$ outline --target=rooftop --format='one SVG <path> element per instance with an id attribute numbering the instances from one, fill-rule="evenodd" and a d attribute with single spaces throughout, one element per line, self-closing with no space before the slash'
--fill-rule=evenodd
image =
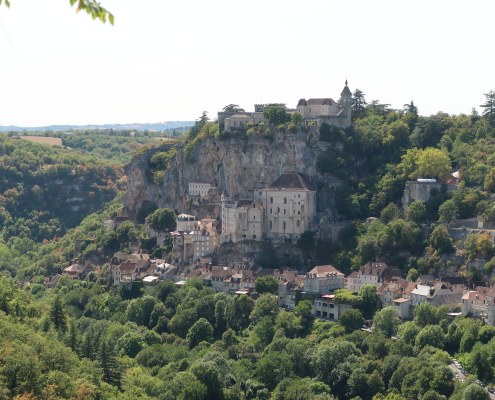
<path id="1" fill-rule="evenodd" d="M 285 173 L 273 182 L 269 187 L 269 189 L 291 189 L 308 191 L 312 191 L 314 190 L 312 186 L 308 180 L 303 174 L 299 173 Z"/>
<path id="2" fill-rule="evenodd" d="M 312 269 L 308 274 L 311 275 L 317 275 L 315 276 L 319 278 L 321 277 L 325 277 L 329 275 L 344 276 L 344 274 L 331 265 L 325 265 L 321 266 L 317 266 Z"/>

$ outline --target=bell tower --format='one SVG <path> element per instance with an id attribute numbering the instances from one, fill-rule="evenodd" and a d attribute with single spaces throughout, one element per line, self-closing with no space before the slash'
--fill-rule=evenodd
<path id="1" fill-rule="evenodd" d="M 341 114 L 345 117 L 344 127 L 347 127 L 351 125 L 352 121 L 351 119 L 352 115 L 352 102 L 353 104 L 352 94 L 348 86 L 348 82 L 346 78 L 345 85 L 345 86 L 341 93 L 340 102 L 341 107 L 343 108 L 343 113 Z"/>

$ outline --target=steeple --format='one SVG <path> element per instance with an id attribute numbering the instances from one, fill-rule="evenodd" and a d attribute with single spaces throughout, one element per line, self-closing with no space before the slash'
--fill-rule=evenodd
<path id="1" fill-rule="evenodd" d="M 347 121 L 346 123 L 348 127 L 349 126 L 351 125 L 352 103 L 353 103 L 352 94 L 348 86 L 348 82 L 346 78 L 345 85 L 345 86 L 341 93 L 340 101 L 340 105 L 343 109 L 343 114 Z"/>
<path id="2" fill-rule="evenodd" d="M 345 86 L 342 92 L 341 93 L 341 98 L 345 96 L 343 95 L 347 96 L 352 97 L 352 94 L 348 86 L 348 82 L 346 78 L 345 82 Z"/>

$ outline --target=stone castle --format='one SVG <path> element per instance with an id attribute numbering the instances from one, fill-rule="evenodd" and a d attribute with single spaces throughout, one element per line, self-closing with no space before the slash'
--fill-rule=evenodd
<path id="1" fill-rule="evenodd" d="M 345 128 L 349 127 L 352 123 L 351 118 L 352 94 L 349 88 L 346 80 L 344 89 L 342 90 L 339 102 L 334 101 L 332 98 L 320 98 L 300 99 L 295 109 L 287 109 L 288 114 L 297 112 L 301 114 L 304 126 L 320 126 L 324 123 L 338 127 Z M 266 122 L 263 111 L 267 105 L 261 104 L 255 104 L 254 112 L 237 111 L 231 112 L 218 112 L 218 123 L 224 130 L 229 131 L 233 129 L 247 129 L 249 124 L 256 125 Z"/>

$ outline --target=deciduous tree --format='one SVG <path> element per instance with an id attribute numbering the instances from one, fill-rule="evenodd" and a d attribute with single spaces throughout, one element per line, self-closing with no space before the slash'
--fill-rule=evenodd
<path id="1" fill-rule="evenodd" d="M 387 307 L 375 313 L 373 320 L 373 331 L 384 335 L 388 337 L 394 336 L 397 332 L 400 320 L 394 307 Z"/>
<path id="2" fill-rule="evenodd" d="M 175 229 L 176 225 L 176 216 L 175 212 L 171 209 L 167 208 L 160 208 L 156 210 L 146 218 L 146 222 L 155 230 L 159 231 L 163 231 L 167 230 L 171 231 Z"/>

